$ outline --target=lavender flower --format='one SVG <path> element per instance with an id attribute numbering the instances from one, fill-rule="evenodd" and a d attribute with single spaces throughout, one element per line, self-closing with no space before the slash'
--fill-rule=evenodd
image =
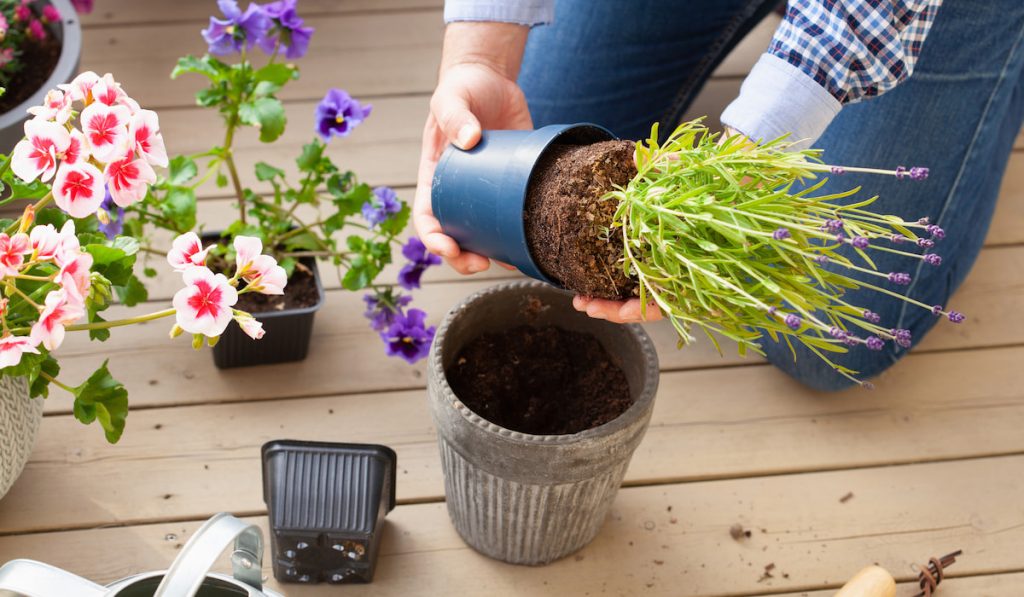
<path id="1" fill-rule="evenodd" d="M 269 54 L 277 50 L 283 50 L 288 60 L 300 58 L 306 54 L 314 29 L 303 26 L 305 21 L 296 14 L 296 0 L 279 0 L 266 4 L 263 8 L 267 15 L 272 21 L 272 27 L 269 34 L 262 39 L 260 43 L 263 50 Z"/>
<path id="2" fill-rule="evenodd" d="M 955 311 L 949 311 L 947 316 L 949 321 L 955 323 L 959 323 L 963 322 L 966 318 L 962 313 Z"/>
<path id="3" fill-rule="evenodd" d="M 411 302 L 412 297 L 407 295 L 398 295 L 389 302 L 386 298 L 372 294 L 366 294 L 362 297 L 366 304 L 367 308 L 363 315 L 370 321 L 371 328 L 378 332 L 382 332 L 391 326 L 397 316 L 403 312 L 403 308 Z"/>
<path id="4" fill-rule="evenodd" d="M 884 347 L 884 341 L 880 338 L 876 336 L 871 336 L 866 339 L 865 344 L 868 349 L 875 351 L 881 351 Z"/>
<path id="5" fill-rule="evenodd" d="M 777 307 L 773 306 L 770 306 L 767 310 L 767 314 L 770 316 L 774 316 L 777 311 Z"/>
<path id="6" fill-rule="evenodd" d="M 825 222 L 824 227 L 827 230 L 831 232 L 839 232 L 843 228 L 844 224 L 841 219 L 830 219 Z"/>
<path id="7" fill-rule="evenodd" d="M 344 137 L 349 135 L 353 129 L 362 123 L 370 114 L 372 110 L 372 105 L 363 106 L 345 91 L 337 88 L 331 88 L 316 107 L 316 131 L 326 143 L 334 136 Z"/>
<path id="8" fill-rule="evenodd" d="M 122 233 L 125 213 L 124 208 L 115 204 L 110 193 L 109 189 L 105 189 L 105 196 L 100 207 L 105 216 L 98 215 L 98 228 L 108 239 L 112 240 L 118 235 Z"/>
<path id="9" fill-rule="evenodd" d="M 832 326 L 829 330 L 829 334 L 834 338 L 839 339 L 843 339 L 847 336 L 847 332 L 836 326 Z"/>
<path id="10" fill-rule="evenodd" d="M 800 328 L 802 321 L 800 317 L 794 314 L 787 314 L 784 319 L 784 323 L 789 327 L 794 330 L 798 330 Z"/>
<path id="11" fill-rule="evenodd" d="M 427 268 L 441 263 L 441 258 L 428 252 L 422 242 L 416 237 L 411 237 L 403 247 L 402 254 L 410 261 L 399 271 L 398 282 L 401 287 L 410 290 L 420 287 L 420 279 L 423 273 Z"/>
<path id="12" fill-rule="evenodd" d="M 843 345 L 844 344 L 851 347 L 856 346 L 862 342 L 862 340 L 856 336 L 848 333 L 842 338 Z"/>
<path id="13" fill-rule="evenodd" d="M 924 262 L 930 265 L 934 266 L 938 266 L 942 264 L 942 259 L 940 255 L 931 253 L 927 253 L 923 257 Z"/>
<path id="14" fill-rule="evenodd" d="M 926 226 L 930 223 L 929 217 L 926 216 L 919 219 L 917 223 L 920 225 Z"/>
<path id="15" fill-rule="evenodd" d="M 875 389 L 875 385 L 873 383 L 865 381 L 866 382 L 861 382 L 861 386 L 863 389 L 871 391 Z"/>
<path id="16" fill-rule="evenodd" d="M 945 237 L 945 231 L 940 227 L 936 225 L 927 225 L 926 230 L 931 237 L 936 240 L 943 240 Z"/>
<path id="17" fill-rule="evenodd" d="M 928 239 L 920 238 L 916 242 L 917 246 L 921 247 L 926 249 L 934 247 L 934 241 Z"/>
<path id="18" fill-rule="evenodd" d="M 835 239 L 837 242 L 844 242 L 848 239 L 847 238 L 844 233 L 840 232 L 836 234 Z"/>
<path id="19" fill-rule="evenodd" d="M 427 328 L 425 324 L 426 314 L 420 309 L 411 309 L 406 313 L 397 313 L 393 321 L 381 335 L 385 343 L 385 351 L 388 356 L 398 356 L 410 363 L 414 363 L 427 355 L 436 330 L 434 326 Z"/>
<path id="20" fill-rule="evenodd" d="M 787 228 L 781 227 L 774 231 L 772 237 L 776 240 L 783 240 L 791 237 L 790 231 Z"/>
<path id="21" fill-rule="evenodd" d="M 869 247 L 869 240 L 865 237 L 859 236 L 855 236 L 852 240 L 852 245 L 856 248 L 860 249 L 864 249 Z"/>
<path id="22" fill-rule="evenodd" d="M 893 283 L 899 285 L 909 285 L 911 282 L 911 276 L 907 273 L 892 272 L 888 274 L 888 280 Z"/>
<path id="23" fill-rule="evenodd" d="M 814 260 L 820 265 L 824 265 L 830 262 L 830 259 L 825 255 L 818 255 Z"/>
<path id="24" fill-rule="evenodd" d="M 893 335 L 895 343 L 904 348 L 910 348 L 912 344 L 912 335 L 909 329 L 893 329 L 889 331 Z"/>
<path id="25" fill-rule="evenodd" d="M 862 314 L 862 317 L 866 320 L 872 323 L 879 323 L 881 320 L 881 316 L 875 312 L 865 309 Z"/>
<path id="26" fill-rule="evenodd" d="M 209 26 L 202 31 L 203 38 L 209 45 L 209 53 L 217 55 L 225 55 L 240 52 L 243 47 L 250 48 L 257 43 L 261 43 L 271 25 L 271 21 L 260 6 L 251 2 L 243 14 L 235 0 L 218 0 L 217 4 L 226 19 L 210 18 Z"/>
<path id="27" fill-rule="evenodd" d="M 388 219 L 393 215 L 401 211 L 402 206 L 393 189 L 383 186 L 373 189 L 373 197 L 362 206 L 362 215 L 372 228 Z"/>
<path id="28" fill-rule="evenodd" d="M 890 241 L 894 244 L 899 244 L 903 243 L 906 239 L 903 235 L 894 234 L 890 236 Z"/>
<path id="29" fill-rule="evenodd" d="M 845 169 L 843 167 L 839 166 L 833 166 L 829 169 L 831 173 L 837 175 L 842 175 L 846 173 Z"/>
<path id="30" fill-rule="evenodd" d="M 910 179 L 915 181 L 924 180 L 928 178 L 930 172 L 928 168 L 924 167 L 912 167 L 909 172 Z"/>
<path id="31" fill-rule="evenodd" d="M 936 316 L 938 316 L 942 315 L 943 310 L 943 306 L 941 305 L 934 305 L 931 310 L 932 314 Z"/>

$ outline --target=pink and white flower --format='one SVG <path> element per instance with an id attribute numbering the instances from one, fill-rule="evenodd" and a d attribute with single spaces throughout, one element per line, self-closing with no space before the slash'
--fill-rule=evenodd
<path id="1" fill-rule="evenodd" d="M 172 303 L 176 311 L 176 322 L 183 329 L 192 334 L 200 334 L 210 337 L 216 337 L 222 334 L 232 319 L 233 313 L 232 307 L 237 301 L 238 296 L 235 288 L 230 285 L 227 278 L 222 274 L 215 274 L 207 268 L 194 266 L 187 269 L 182 276 L 187 286 L 174 295 Z"/>
<path id="2" fill-rule="evenodd" d="M 167 256 L 167 261 L 175 271 L 183 272 L 193 266 L 204 266 L 207 254 L 211 247 L 203 248 L 201 241 L 197 235 L 193 232 L 188 232 L 179 236 L 173 240 L 171 248 Z"/>
<path id="3" fill-rule="evenodd" d="M 168 166 L 168 158 L 163 138 L 159 131 L 159 123 L 157 114 L 150 110 L 140 110 L 132 116 L 129 127 L 129 137 L 134 143 L 134 149 L 152 165 L 163 167 Z"/>
<path id="4" fill-rule="evenodd" d="M 65 336 L 65 325 L 72 323 L 84 316 L 85 312 L 81 305 L 69 301 L 65 290 L 61 289 L 50 292 L 46 297 L 44 307 L 37 322 L 31 327 L 30 339 L 37 344 L 42 344 L 47 350 L 54 351 L 61 345 Z"/>
<path id="5" fill-rule="evenodd" d="M 85 71 L 76 76 L 70 83 L 58 85 L 58 88 L 64 91 L 70 98 L 72 102 L 77 101 L 82 101 L 87 105 L 92 103 L 92 88 L 99 82 L 100 78 L 94 71 Z"/>
<path id="6" fill-rule="evenodd" d="M 250 314 L 246 312 L 234 310 L 234 318 L 244 333 L 255 340 L 261 339 L 266 334 L 261 322 L 256 319 Z"/>
<path id="7" fill-rule="evenodd" d="M 58 278 L 61 287 L 65 290 L 68 301 L 76 305 L 83 306 L 91 286 L 91 276 L 90 269 L 93 264 L 93 256 L 85 251 L 74 254 L 67 252 L 61 256 L 62 263 Z"/>
<path id="8" fill-rule="evenodd" d="M 109 163 L 106 168 L 105 172 L 111 196 L 115 204 L 121 207 L 127 207 L 143 199 L 148 191 L 149 185 L 155 183 L 157 177 L 152 167 L 143 159 L 137 159 L 132 152 L 128 152 L 125 156 Z"/>
<path id="9" fill-rule="evenodd" d="M 24 255 L 31 251 L 29 237 L 23 233 L 17 233 L 12 237 L 5 233 L 0 233 L 0 275 L 5 277 L 18 274 L 20 269 L 24 262 Z"/>
<path id="10" fill-rule="evenodd" d="M 81 252 L 80 243 L 76 232 L 75 225 L 73 220 L 67 220 L 59 232 L 60 242 L 60 246 L 54 255 L 55 261 L 61 267 L 78 257 Z"/>
<path id="11" fill-rule="evenodd" d="M 53 121 L 60 125 L 64 125 L 69 120 L 72 110 L 72 102 L 71 98 L 59 89 L 52 89 L 47 93 L 41 106 L 33 106 L 28 109 L 28 113 L 32 115 L 36 118 L 48 121 Z"/>
<path id="12" fill-rule="evenodd" d="M 4 368 L 17 365 L 20 361 L 24 353 L 39 354 L 35 344 L 29 337 L 9 335 L 0 339 L 0 368 Z"/>
<path id="13" fill-rule="evenodd" d="M 109 162 L 122 156 L 129 149 L 128 126 L 131 114 L 125 106 L 110 106 L 98 102 L 94 102 L 83 110 L 80 118 L 90 152 L 96 159 L 102 162 Z"/>
<path id="14" fill-rule="evenodd" d="M 54 259 L 57 253 L 61 248 L 62 244 L 62 239 L 60 234 L 52 224 L 34 226 L 29 235 L 30 240 L 31 250 L 36 259 L 46 261 Z"/>
<path id="15" fill-rule="evenodd" d="M 52 190 L 55 202 L 63 211 L 76 218 L 82 218 L 94 214 L 99 208 L 105 196 L 103 174 L 94 166 L 86 161 L 75 165 L 62 165 L 59 170 L 55 179 Z"/>
<path id="16" fill-rule="evenodd" d="M 258 255 L 253 260 L 250 266 L 242 276 L 248 283 L 247 287 L 256 292 L 271 295 L 280 295 L 284 293 L 284 288 L 287 283 L 287 276 L 285 271 L 270 255 Z"/>
<path id="17" fill-rule="evenodd" d="M 73 165 L 87 161 L 90 157 L 85 136 L 82 132 L 77 129 L 73 129 L 70 133 L 70 141 L 68 147 L 63 153 L 58 155 L 62 160 L 62 164 Z"/>
<path id="18" fill-rule="evenodd" d="M 111 74 L 107 73 L 95 83 L 91 91 L 93 99 L 97 102 L 110 106 L 123 106 L 127 108 L 132 115 L 140 109 L 138 103 L 127 95 L 123 90 L 120 84 L 114 80 Z"/>
<path id="19" fill-rule="evenodd" d="M 44 182 L 52 178 L 57 168 L 58 157 L 68 149 L 70 142 L 70 135 L 64 127 L 53 122 L 34 119 L 26 122 L 24 126 L 26 137 L 15 146 L 11 156 L 11 168 L 18 177 L 27 182 L 31 182 L 38 178 Z"/>
<path id="20" fill-rule="evenodd" d="M 233 242 L 233 245 L 236 252 L 236 275 L 241 275 L 251 268 L 254 260 L 262 253 L 262 243 L 259 238 L 246 236 L 236 236 Z"/>

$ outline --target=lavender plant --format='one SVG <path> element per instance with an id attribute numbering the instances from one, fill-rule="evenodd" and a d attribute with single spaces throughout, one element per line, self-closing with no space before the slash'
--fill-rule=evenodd
<path id="1" fill-rule="evenodd" d="M 838 194 L 815 195 L 827 179 L 797 191 L 794 183 L 826 173 L 839 175 L 851 170 L 919 181 L 927 177 L 927 168 L 884 170 L 831 166 L 820 163 L 818 150 L 791 151 L 784 138 L 757 145 L 737 135 L 721 140 L 697 120 L 680 125 L 664 143 L 659 143 L 657 124 L 646 143 L 638 143 L 635 158 L 638 173 L 626 186 L 607 195 L 619 203 L 609 234 L 622 234 L 625 272 L 638 280 L 641 304 L 657 306 L 672 323 L 683 345 L 693 341 L 693 326 L 703 330 L 720 351 L 716 334 L 736 342 L 742 355 L 751 350 L 763 354 L 759 341 L 766 332 L 774 341 L 798 342 L 847 378 L 870 388 L 851 371 L 828 356 L 855 348 L 881 351 L 887 341 L 909 348 L 911 331 L 885 327 L 879 315 L 845 299 L 847 292 L 861 287 L 899 299 L 957 324 L 965 319 L 961 313 L 918 301 L 895 290 L 912 282 L 909 273 L 879 271 L 871 257 L 872 251 L 893 253 L 934 266 L 941 264 L 941 257 L 930 250 L 946 233 L 926 218 L 913 222 L 867 210 L 877 196 L 845 205 L 839 201 L 858 192 L 859 188 Z M 857 272 L 875 283 L 852 277 L 845 272 Z M 907 245 L 924 251 L 906 250 Z"/>

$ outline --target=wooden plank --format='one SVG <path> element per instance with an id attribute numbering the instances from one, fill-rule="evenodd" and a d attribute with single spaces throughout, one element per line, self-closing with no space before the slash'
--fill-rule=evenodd
<path id="1" fill-rule="evenodd" d="M 1024 584 L 1024 573 L 1007 573 L 964 578 L 948 578 L 941 583 L 937 595 L 944 597 L 1000 597 L 1016 593 Z M 778 597 L 834 597 L 836 589 L 829 589 L 820 591 L 780 594 Z M 918 584 L 912 581 L 898 585 L 899 595 L 911 595 L 920 590 Z"/>
<path id="2" fill-rule="evenodd" d="M 443 488 L 433 426 L 423 390 L 280 400 L 253 401 L 269 386 L 304 385 L 312 372 L 303 365 L 218 374 L 209 383 L 232 388 L 238 403 L 135 410 L 129 416 L 127 430 L 119 445 L 108 445 L 97 428 L 83 426 L 68 415 L 46 417 L 34 453 L 21 479 L 0 503 L 0 534 L 142 521 L 202 518 L 221 509 L 251 513 L 261 508 L 259 446 L 275 438 L 384 443 L 396 449 L 400 462 L 398 496 L 403 502 L 441 499 Z M 811 392 L 772 367 L 758 366 L 663 373 L 651 426 L 628 471 L 627 484 L 663 483 L 964 458 L 1024 452 L 1024 395 L 1020 367 L 1024 347 L 911 355 L 879 380 L 876 392 L 852 391 L 833 395 Z M 365 359 L 354 353 L 335 353 L 331 374 L 337 377 L 357 374 Z M 161 379 L 154 391 L 167 386 L 178 396 L 207 390 L 187 381 Z M 69 495 L 89 496 L 66 508 Z M 143 389 L 132 398 L 152 400 Z"/>
<path id="3" fill-rule="evenodd" d="M 455 533 L 442 503 L 401 506 L 390 514 L 385 526 L 377 576 L 372 584 L 345 587 L 346 594 L 375 596 L 460 594 L 513 595 L 632 595 L 638 593 L 669 596 L 745 595 L 818 589 L 838 585 L 864 565 L 875 561 L 907 582 L 915 575 L 912 566 L 926 556 L 963 548 L 965 554 L 951 571 L 951 576 L 1020 572 L 1019 546 L 1024 539 L 1024 513 L 1010 496 L 1024 493 L 1024 456 L 628 489 L 620 491 L 608 521 L 596 540 L 577 554 L 545 567 L 515 567 L 477 555 Z M 183 522 L 0 538 L 0 561 L 18 556 L 41 559 L 103 582 L 138 571 L 165 568 L 199 523 Z M 287 585 L 288 595 L 326 595 L 339 591 L 335 586 L 302 587 Z M 752 538 L 734 541 L 728 529 L 737 523 L 752 530 Z M 771 579 L 763 576 L 767 565 L 774 564 Z M 855 496 L 844 503 L 839 498 L 851 490 Z M 263 517 L 252 520 L 266 528 Z"/>
<path id="4" fill-rule="evenodd" d="M 280 95 L 283 100 L 319 100 L 330 87 L 343 87 L 356 97 L 387 94 L 429 93 L 434 87 L 440 58 L 440 44 L 444 26 L 440 10 L 421 12 L 380 13 L 314 16 L 307 23 L 316 29 L 308 54 L 299 61 L 303 77 L 287 85 Z M 194 22 L 175 23 L 156 22 L 150 24 L 89 30 L 83 38 L 82 69 L 113 73 L 126 90 L 146 108 L 158 110 L 169 107 L 195 106 L 194 94 L 208 81 L 199 75 L 184 75 L 173 81 L 168 77 L 178 58 L 187 54 L 202 55 L 207 46 L 200 34 L 201 24 Z M 262 54 L 254 61 L 261 65 L 264 60 Z M 211 1 L 206 9 L 216 6 Z"/>
<path id="5" fill-rule="evenodd" d="M 91 14 L 83 15 L 81 19 L 88 35 L 98 28 L 118 25 L 190 21 L 196 23 L 204 23 L 212 16 L 220 16 L 215 3 L 209 0 L 179 0 L 175 2 L 141 2 L 137 0 L 101 0 Z M 330 14 L 345 14 L 380 11 L 398 11 L 441 8 L 444 0 L 304 0 L 300 6 L 300 16 L 307 18 L 317 15 Z"/>

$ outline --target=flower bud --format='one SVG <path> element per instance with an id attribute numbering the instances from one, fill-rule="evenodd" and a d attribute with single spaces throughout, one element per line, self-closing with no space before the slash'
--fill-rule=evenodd
<path id="1" fill-rule="evenodd" d="M 30 229 L 35 219 L 35 208 L 33 204 L 29 204 L 24 210 L 19 228 L 19 232 L 25 233 Z"/>
<path id="2" fill-rule="evenodd" d="M 180 325 L 175 324 L 171 329 L 168 336 L 172 339 L 176 338 L 184 333 L 184 329 L 179 326 Z"/>
<path id="3" fill-rule="evenodd" d="M 193 334 L 192 345 L 193 349 L 198 350 L 202 348 L 204 341 L 204 336 L 201 334 Z"/>
<path id="4" fill-rule="evenodd" d="M 206 340 L 208 346 L 212 348 L 213 347 L 219 342 L 220 338 L 220 336 L 214 336 L 212 337 L 207 337 Z"/>

